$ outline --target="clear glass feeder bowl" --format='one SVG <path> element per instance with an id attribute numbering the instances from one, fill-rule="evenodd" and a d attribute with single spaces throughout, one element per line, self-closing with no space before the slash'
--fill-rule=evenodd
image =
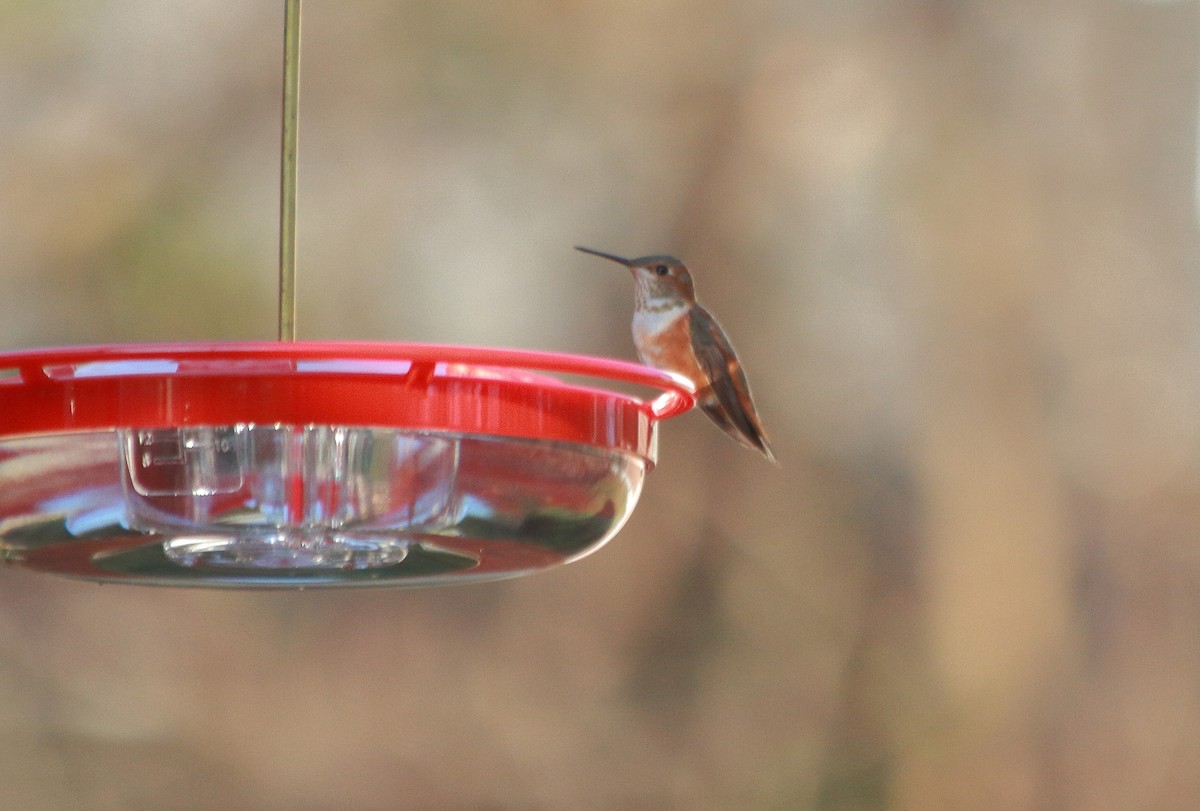
<path id="1" fill-rule="evenodd" d="M 634 364 L 543 353 L 428 346 L 309 343 L 107 347 L 0 355 L 0 559 L 11 565 L 103 581 L 229 587 L 286 587 L 432 584 L 512 577 L 567 562 L 596 550 L 620 529 L 636 503 L 646 473 L 655 462 L 656 422 L 691 407 L 691 389 L 679 379 Z M 659 390 L 655 400 L 566 382 L 546 372 L 600 378 Z"/>

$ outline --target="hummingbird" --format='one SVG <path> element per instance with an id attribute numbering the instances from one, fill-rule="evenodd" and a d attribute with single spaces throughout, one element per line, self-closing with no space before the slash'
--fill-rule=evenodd
<path id="1" fill-rule="evenodd" d="M 761 453 L 771 462 L 776 462 L 752 399 L 750 388 L 740 362 L 725 332 L 712 315 L 697 302 L 691 275 L 682 261 L 670 255 L 651 255 L 631 259 L 577 245 L 577 250 L 619 263 L 630 270 L 636 283 L 636 305 L 632 323 L 632 333 L 638 357 L 648 366 L 680 374 L 691 381 L 696 390 L 696 404 L 724 431 L 743 444 Z"/>

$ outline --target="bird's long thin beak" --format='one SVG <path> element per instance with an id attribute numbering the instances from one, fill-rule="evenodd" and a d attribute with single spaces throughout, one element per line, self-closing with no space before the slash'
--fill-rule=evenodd
<path id="1" fill-rule="evenodd" d="M 581 246 L 575 246 L 576 250 L 601 257 L 621 264 L 628 268 L 633 266 L 631 260 L 612 254 Z"/>

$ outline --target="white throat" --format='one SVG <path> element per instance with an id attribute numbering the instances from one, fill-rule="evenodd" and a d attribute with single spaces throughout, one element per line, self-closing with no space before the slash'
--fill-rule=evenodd
<path id="1" fill-rule="evenodd" d="M 633 316 L 633 328 L 635 335 L 642 334 L 655 334 L 667 327 L 670 323 L 683 316 L 689 307 L 686 303 L 678 299 L 669 300 L 662 299 L 649 306 L 638 306 Z"/>

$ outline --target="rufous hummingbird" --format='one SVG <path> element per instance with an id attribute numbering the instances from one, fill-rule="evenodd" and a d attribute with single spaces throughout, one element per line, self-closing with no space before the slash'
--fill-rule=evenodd
<path id="1" fill-rule="evenodd" d="M 752 399 L 750 388 L 740 362 L 723 329 L 708 311 L 697 302 L 690 273 L 680 260 L 668 255 L 653 255 L 630 259 L 576 245 L 577 250 L 620 263 L 632 272 L 636 285 L 636 304 L 632 325 L 633 338 L 638 357 L 648 366 L 677 373 L 691 381 L 695 388 L 697 405 L 722 429 L 743 444 L 762 453 L 771 461 L 775 460 Z"/>

